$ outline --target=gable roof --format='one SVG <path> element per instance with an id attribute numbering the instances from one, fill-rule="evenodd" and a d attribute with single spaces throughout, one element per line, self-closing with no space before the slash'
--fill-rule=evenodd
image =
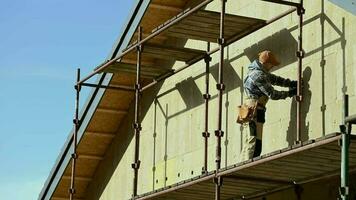
<path id="1" fill-rule="evenodd" d="M 39 195 L 38 200 L 47 200 L 51 198 L 64 174 L 65 170 L 70 163 L 71 157 L 71 153 L 73 150 L 73 130 L 71 130 L 51 171 Z M 116 56 L 118 52 L 127 47 L 129 43 L 135 32 L 136 28 L 143 16 L 151 0 L 136 0 L 132 9 L 131 14 L 122 30 L 120 35 L 114 45 L 107 59 L 111 59 Z M 94 88 L 90 93 L 88 98 L 81 111 L 80 116 L 81 125 L 78 134 L 78 142 L 83 138 L 84 132 L 93 116 L 96 109 L 105 92 L 105 89 Z M 104 73 L 99 75 L 98 79 L 96 80 L 96 84 L 101 85 L 109 85 L 112 78 L 111 74 Z"/>

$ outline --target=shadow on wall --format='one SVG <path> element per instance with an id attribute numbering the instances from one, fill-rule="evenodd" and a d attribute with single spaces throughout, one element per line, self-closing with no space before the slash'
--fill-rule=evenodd
<path id="1" fill-rule="evenodd" d="M 303 100 L 301 110 L 301 141 L 305 141 L 309 140 L 309 122 L 306 121 L 306 117 L 309 110 L 311 101 L 312 93 L 310 89 L 310 85 L 309 82 L 311 78 L 312 72 L 312 70 L 309 66 L 304 69 L 303 74 Z M 289 146 L 293 145 L 296 138 L 297 133 L 296 130 L 297 126 L 296 122 L 297 110 L 297 103 L 294 97 L 291 104 L 290 113 L 290 118 L 289 125 L 287 130 L 286 141 L 287 141 Z"/>
<path id="2" fill-rule="evenodd" d="M 196 85 L 195 80 L 204 76 L 205 76 L 205 72 L 194 77 L 190 77 L 176 84 L 175 87 L 157 96 L 158 101 L 162 97 L 173 91 L 177 90 L 179 92 L 180 96 L 185 104 L 186 108 L 178 112 L 170 114 L 167 118 L 173 118 L 190 110 L 194 108 L 203 104 L 204 102 L 203 95 L 198 86 Z M 229 61 L 225 60 L 223 76 L 224 76 L 224 81 L 226 85 L 225 93 L 242 86 L 242 81 Z M 217 83 L 218 80 L 218 64 L 217 64 L 210 67 L 211 74 Z M 211 99 L 217 98 L 217 95 L 211 97 Z M 213 84 L 212 80 L 209 84 Z"/>

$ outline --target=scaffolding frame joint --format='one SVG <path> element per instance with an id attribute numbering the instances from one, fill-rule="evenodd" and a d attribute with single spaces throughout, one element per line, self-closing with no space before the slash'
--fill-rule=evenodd
<path id="1" fill-rule="evenodd" d="M 224 46 L 226 43 L 226 42 L 225 38 L 218 38 L 217 41 L 218 45 L 221 45 L 223 48 Z"/>
<path id="2" fill-rule="evenodd" d="M 71 156 L 72 159 L 77 159 L 78 158 L 78 154 L 76 153 L 72 153 Z"/>
<path id="3" fill-rule="evenodd" d="M 203 133 L 202 131 L 202 136 L 205 138 L 209 138 L 210 137 L 210 133 L 206 131 L 204 131 Z"/>
<path id="4" fill-rule="evenodd" d="M 136 162 L 131 164 L 132 168 L 136 170 L 138 170 L 140 167 L 141 162 L 142 161 L 138 160 Z"/>
<path id="5" fill-rule="evenodd" d="M 302 4 L 299 4 L 297 7 L 297 13 L 300 17 L 300 15 L 304 15 L 306 11 L 306 10 Z"/>
<path id="6" fill-rule="evenodd" d="M 339 187 L 339 194 L 342 196 L 348 196 L 349 194 L 349 187 L 345 186 L 346 187 Z"/>
<path id="7" fill-rule="evenodd" d="M 142 129 L 142 127 L 140 123 L 133 123 L 133 128 L 138 131 L 141 131 Z"/>
<path id="8" fill-rule="evenodd" d="M 221 187 L 223 184 L 223 179 L 220 175 L 219 177 L 214 177 L 213 181 L 214 181 L 215 184 L 219 187 Z"/>
<path id="9" fill-rule="evenodd" d="M 206 54 L 204 58 L 205 63 L 208 64 L 212 61 L 212 57 L 208 54 Z"/>
<path id="10" fill-rule="evenodd" d="M 211 95 L 207 93 L 208 94 L 203 94 L 203 98 L 206 100 L 210 100 L 211 99 Z"/>
<path id="11" fill-rule="evenodd" d="M 296 51 L 296 56 L 299 58 L 304 58 L 305 56 L 305 52 L 303 49 L 299 51 Z"/>
<path id="12" fill-rule="evenodd" d="M 71 195 L 72 193 L 72 195 L 76 193 L 76 192 L 75 188 L 69 188 L 68 190 Z"/>
<path id="13" fill-rule="evenodd" d="M 226 88 L 224 83 L 220 83 L 216 84 L 216 86 L 217 90 L 224 91 L 225 89 Z"/>
<path id="14" fill-rule="evenodd" d="M 224 131 L 220 130 L 216 130 L 215 132 L 215 136 L 220 138 L 224 136 Z"/>

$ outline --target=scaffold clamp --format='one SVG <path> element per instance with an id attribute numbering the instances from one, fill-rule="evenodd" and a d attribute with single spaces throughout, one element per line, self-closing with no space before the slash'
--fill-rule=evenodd
<path id="1" fill-rule="evenodd" d="M 219 186 L 222 186 L 223 182 L 223 181 L 222 177 L 215 177 L 214 179 L 214 183 Z"/>
<path id="2" fill-rule="evenodd" d="M 223 38 L 219 38 L 218 37 L 217 42 L 219 45 L 224 45 L 225 43 L 225 39 Z"/>
<path id="3" fill-rule="evenodd" d="M 140 167 L 140 162 L 141 164 L 140 160 L 137 160 L 136 162 L 131 165 L 133 169 L 139 169 Z"/>
<path id="4" fill-rule="evenodd" d="M 339 190 L 340 195 L 343 196 L 349 195 L 349 187 L 345 186 L 346 187 L 340 187 Z"/>
<path id="5" fill-rule="evenodd" d="M 305 54 L 304 50 L 300 50 L 302 51 L 297 51 L 296 54 L 297 57 L 300 58 L 304 58 Z"/>
<path id="6" fill-rule="evenodd" d="M 203 132 L 202 135 L 204 138 L 209 138 L 210 137 L 210 133 L 206 131 L 207 132 Z"/>
<path id="7" fill-rule="evenodd" d="M 205 63 L 208 63 L 212 61 L 212 59 L 210 55 L 206 54 L 204 58 Z"/>
<path id="8" fill-rule="evenodd" d="M 139 131 L 143 130 L 142 129 L 141 124 L 139 123 L 134 123 L 133 126 L 133 128 Z"/>
<path id="9" fill-rule="evenodd" d="M 206 100 L 207 100 L 211 99 L 211 95 L 209 94 L 203 94 L 203 98 Z"/>
<path id="10" fill-rule="evenodd" d="M 78 155 L 76 153 L 72 153 L 71 156 L 71 158 L 76 159 L 78 158 Z"/>
<path id="11" fill-rule="evenodd" d="M 71 194 L 75 194 L 76 192 L 75 188 L 69 188 L 69 193 Z"/>
<path id="12" fill-rule="evenodd" d="M 306 10 L 305 9 L 303 6 L 304 5 L 299 5 L 297 10 L 297 14 L 300 15 L 304 15 Z"/>
<path id="13" fill-rule="evenodd" d="M 225 84 L 221 83 L 220 84 L 216 84 L 216 87 L 217 89 L 222 91 L 225 90 Z"/>
<path id="14" fill-rule="evenodd" d="M 219 137 L 223 137 L 224 133 L 222 130 L 216 130 L 215 132 L 215 136 Z"/>

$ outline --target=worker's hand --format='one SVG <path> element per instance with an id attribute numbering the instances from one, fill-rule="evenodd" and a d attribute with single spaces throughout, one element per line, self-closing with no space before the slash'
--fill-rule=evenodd
<path id="1" fill-rule="evenodd" d="M 293 88 L 297 88 L 298 84 L 298 82 L 296 81 L 291 81 L 290 86 L 288 87 Z"/>
<path id="2" fill-rule="evenodd" d="M 297 88 L 291 88 L 288 92 L 288 96 L 291 97 L 298 95 L 297 94 Z"/>

